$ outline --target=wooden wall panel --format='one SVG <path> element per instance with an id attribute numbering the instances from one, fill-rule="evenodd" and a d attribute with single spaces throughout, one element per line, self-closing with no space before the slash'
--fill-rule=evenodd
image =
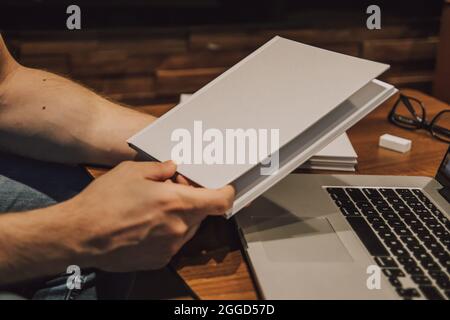
<path id="1" fill-rule="evenodd" d="M 105 76 L 143 74 L 152 74 L 164 60 L 164 55 L 143 55 L 139 53 L 135 53 L 133 54 L 122 51 L 108 50 L 93 50 L 95 51 L 81 53 L 70 58 L 72 74 L 78 78 L 100 75 Z"/>
<path id="2" fill-rule="evenodd" d="M 156 76 L 156 86 L 158 95 L 179 97 L 180 93 L 193 93 L 221 74 L 226 68 L 197 68 L 197 69 L 175 70 L 158 70 Z"/>
<path id="3" fill-rule="evenodd" d="M 362 57 L 372 60 L 386 62 L 399 62 L 410 61 L 433 60 L 435 59 L 438 41 L 438 37 L 430 37 L 432 38 L 406 39 L 371 40 L 363 42 L 363 48 Z"/>
<path id="4" fill-rule="evenodd" d="M 436 21 L 428 18 L 421 22 L 403 23 L 383 26 L 381 30 L 370 31 L 365 28 L 346 27 L 334 28 L 278 28 L 274 26 L 237 26 L 191 27 L 175 29 L 102 30 L 91 30 L 67 34 L 62 32 L 20 32 L 10 38 L 16 56 L 23 64 L 44 69 L 68 76 L 114 99 L 133 104 L 146 104 L 164 102 L 177 102 L 181 93 L 193 93 L 246 56 L 266 41 L 277 35 L 349 55 L 362 57 L 392 64 L 391 70 L 383 75 L 383 79 L 399 87 L 412 87 L 426 90 L 430 87 L 434 70 L 434 57 L 438 43 Z"/>
<path id="5" fill-rule="evenodd" d="M 122 101 L 133 100 L 148 100 L 156 96 L 154 80 L 147 76 L 135 76 L 133 77 L 105 78 L 87 78 L 83 79 L 82 83 L 91 88 L 92 88 L 101 94 L 116 100 Z"/>
<path id="6" fill-rule="evenodd" d="M 422 37 L 427 37 L 436 34 L 430 30 L 435 23 L 431 23 L 416 27 L 408 25 L 394 26 L 388 26 L 384 27 L 380 30 L 370 30 L 363 28 L 309 29 L 287 29 L 253 30 L 244 31 L 236 30 L 232 30 L 224 32 L 210 31 L 196 31 L 192 32 L 189 38 L 189 45 L 190 49 L 201 50 L 214 50 L 212 51 L 251 48 L 255 48 L 277 35 L 298 41 L 311 44 L 322 43 L 345 43 L 359 41 L 363 41 L 369 39 L 378 39 Z"/>
<path id="7" fill-rule="evenodd" d="M 47 54 L 43 55 L 27 55 L 22 57 L 21 62 L 24 66 L 51 71 L 52 72 L 63 75 L 70 75 L 70 66 L 69 57 L 65 54 Z"/>

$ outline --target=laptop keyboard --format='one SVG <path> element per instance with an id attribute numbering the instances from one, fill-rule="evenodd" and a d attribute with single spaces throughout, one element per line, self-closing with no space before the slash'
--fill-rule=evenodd
<path id="1" fill-rule="evenodd" d="M 353 229 L 401 297 L 407 299 L 423 298 L 428 299 L 450 299 L 450 223 L 443 213 L 438 209 L 420 189 L 392 188 L 383 188 L 327 187 L 328 192 Z"/>

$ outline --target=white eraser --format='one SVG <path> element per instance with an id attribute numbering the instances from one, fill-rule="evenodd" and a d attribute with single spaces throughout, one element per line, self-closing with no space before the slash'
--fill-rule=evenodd
<path id="1" fill-rule="evenodd" d="M 411 149 L 412 141 L 410 140 L 395 136 L 389 134 L 385 134 L 381 136 L 380 137 L 379 142 L 379 146 L 388 149 L 399 152 L 404 153 L 410 150 Z"/>

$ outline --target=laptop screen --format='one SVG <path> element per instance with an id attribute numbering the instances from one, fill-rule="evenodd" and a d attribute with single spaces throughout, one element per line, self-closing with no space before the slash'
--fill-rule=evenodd
<path id="1" fill-rule="evenodd" d="M 449 147 L 445 156 L 436 175 L 436 179 L 440 184 L 444 186 L 444 189 L 449 190 L 450 188 L 450 147 Z"/>

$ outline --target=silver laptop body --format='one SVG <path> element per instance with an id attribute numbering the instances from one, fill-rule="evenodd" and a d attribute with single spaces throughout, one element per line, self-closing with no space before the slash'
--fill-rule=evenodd
<path id="1" fill-rule="evenodd" d="M 391 257 L 398 265 L 398 269 L 405 273 L 405 277 L 398 277 L 397 288 L 389 281 L 384 270 L 377 269 L 375 258 L 371 253 L 373 249 L 360 239 L 355 230 L 333 200 L 328 191 L 330 187 L 370 188 L 386 192 L 384 189 L 399 188 L 414 190 L 419 189 L 443 215 L 439 223 L 448 228 L 448 222 L 450 207 L 448 200 L 450 184 L 450 148 L 435 179 L 426 177 L 347 175 L 291 174 L 273 187 L 235 217 L 249 262 L 262 297 L 268 299 L 397 299 L 402 298 L 399 293 L 419 292 L 419 296 L 411 297 L 419 299 L 434 297 L 429 291 L 426 296 L 422 291 L 432 288 L 418 285 L 404 269 L 395 256 Z M 431 286 L 437 289 L 441 296 L 445 298 L 445 292 L 427 272 L 412 253 L 412 258 L 431 281 Z M 376 235 L 379 235 L 363 213 L 359 218 L 364 220 Z M 378 283 L 373 282 L 373 275 L 381 275 Z M 377 236 L 386 249 L 390 251 L 381 238 Z M 358 228 L 358 232 L 364 233 L 364 228 Z M 448 260 L 448 241 L 447 243 L 447 262 Z M 448 279 L 448 261 L 446 273 Z"/>

